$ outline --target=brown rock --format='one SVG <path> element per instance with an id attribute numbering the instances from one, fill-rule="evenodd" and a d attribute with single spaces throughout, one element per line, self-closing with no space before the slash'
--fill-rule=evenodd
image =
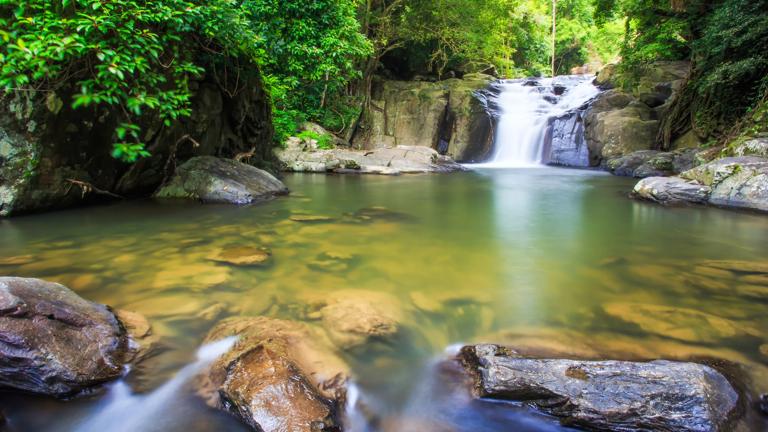
<path id="1" fill-rule="evenodd" d="M 213 261 L 238 266 L 257 266 L 266 264 L 271 259 L 271 252 L 267 249 L 248 246 L 236 246 L 222 249 L 209 258 Z"/>
<path id="2" fill-rule="evenodd" d="M 325 298 L 325 303 L 320 310 L 323 326 L 328 332 L 333 342 L 342 349 L 348 349 L 362 345 L 373 339 L 391 337 L 399 332 L 399 324 L 402 320 L 402 307 L 398 299 L 389 294 L 380 292 L 361 290 L 341 290 L 333 293 Z"/>
<path id="3" fill-rule="evenodd" d="M 338 416 L 346 397 L 346 385 L 349 375 L 347 365 L 330 350 L 330 343 L 322 332 L 305 324 L 262 317 L 250 318 L 237 317 L 222 321 L 206 336 L 206 343 L 236 335 L 240 338 L 232 349 L 213 363 L 203 375 L 198 385 L 198 393 L 212 406 L 229 411 L 256 430 L 271 431 L 319 431 L 334 430 L 341 424 Z"/>

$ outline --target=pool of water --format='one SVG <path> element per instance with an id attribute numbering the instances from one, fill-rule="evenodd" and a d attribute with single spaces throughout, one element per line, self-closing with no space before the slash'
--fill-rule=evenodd
<path id="1" fill-rule="evenodd" d="M 553 420 L 516 405 L 469 401 L 452 385 L 451 374 L 435 363 L 451 345 L 475 341 L 503 342 L 545 351 L 570 352 L 579 357 L 650 358 L 719 358 L 735 362 L 750 395 L 768 391 L 768 276 L 724 268 L 713 260 L 768 261 L 768 220 L 765 216 L 706 208 L 666 208 L 626 198 L 634 181 L 591 171 L 543 168 L 535 169 L 482 169 L 460 174 L 388 177 L 364 176 L 287 175 L 285 180 L 293 195 L 258 206 L 238 207 L 141 201 L 0 220 L 0 259 L 28 255 L 27 263 L 0 266 L 0 274 L 58 280 L 90 300 L 145 314 L 159 337 L 161 349 L 119 383 L 123 392 L 150 393 L 191 362 L 207 331 L 221 318 L 236 315 L 258 315 L 306 321 L 321 326 L 306 309 L 309 299 L 342 290 L 386 292 L 396 298 L 403 312 L 402 333 L 393 340 L 342 354 L 351 365 L 368 411 L 380 419 L 373 430 L 406 430 L 403 424 L 439 425 L 460 430 L 564 430 Z M 65 402 L 5 393 L 0 400 L 13 430 L 73 431 L 103 408 L 113 391 Z M 209 409 L 188 391 L 180 391 L 144 429 L 176 431 L 246 430 L 228 416 Z M 216 251 L 237 246 L 268 247 L 273 259 L 267 267 L 226 266 L 209 259 Z M 297 215 L 325 216 L 312 222 L 290 219 Z M 759 420 L 751 420 L 749 428 L 766 426 Z M 328 256 L 346 258 L 341 262 L 328 261 Z"/>

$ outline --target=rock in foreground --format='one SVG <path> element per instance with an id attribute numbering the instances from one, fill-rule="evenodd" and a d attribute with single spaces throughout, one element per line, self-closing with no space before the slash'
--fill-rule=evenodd
<path id="1" fill-rule="evenodd" d="M 64 286 L 36 279 L 0 277 L 0 387 L 59 397 L 71 395 L 84 389 L 119 377 L 123 371 L 122 366 L 130 357 L 128 336 L 114 315 L 107 307 L 83 299 Z"/>
<path id="2" fill-rule="evenodd" d="M 212 342 L 234 335 L 240 337 L 233 348 L 213 363 L 203 375 L 198 384 L 198 392 L 211 406 L 228 411 L 256 430 L 268 432 L 314 432 L 338 430 L 340 423 L 339 414 L 346 398 L 346 385 L 349 374 L 345 364 L 329 349 L 330 343 L 322 332 L 301 323 L 261 317 L 253 318 L 233 318 L 222 321 L 207 335 L 206 342 Z"/>
<path id="3" fill-rule="evenodd" d="M 288 194 L 288 190 L 283 183 L 265 171 L 233 160 L 218 158 L 210 156 L 199 156 L 191 159 L 178 167 L 172 179 L 155 193 L 156 198 L 179 198 L 196 200 L 207 203 L 249 204 L 274 198 L 275 196 Z"/>
<path id="4" fill-rule="evenodd" d="M 391 148 L 381 148 L 368 151 L 352 150 L 338 148 L 326 150 L 320 150 L 309 148 L 299 141 L 289 141 L 285 149 L 280 149 L 276 153 L 286 171 L 303 172 L 324 172 L 396 175 L 400 174 L 462 171 L 466 170 L 463 166 L 455 162 L 451 158 L 441 155 L 433 149 L 420 146 L 399 146 Z"/>
<path id="5" fill-rule="evenodd" d="M 676 431 L 718 431 L 724 427 L 737 406 L 738 395 L 725 377 L 710 367 L 701 364 L 660 360 L 648 362 L 604 361 L 581 361 L 558 359 L 542 359 L 520 358 L 511 349 L 493 345 L 464 346 L 459 356 L 464 367 L 475 379 L 475 390 L 481 398 L 527 401 L 539 409 L 560 418 L 561 423 L 598 430 L 624 431 L 647 430 Z"/>

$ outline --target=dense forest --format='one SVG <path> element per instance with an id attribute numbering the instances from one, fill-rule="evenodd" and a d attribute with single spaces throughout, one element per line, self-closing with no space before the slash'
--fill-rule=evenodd
<path id="1" fill-rule="evenodd" d="M 68 103 L 75 107 L 106 105 L 118 110 L 120 121 L 113 132 L 113 156 L 130 162 L 147 155 L 140 124 L 144 116 L 160 117 L 166 124 L 191 114 L 190 100 L 194 93 L 193 78 L 207 73 L 229 94 L 240 92 L 247 76 L 260 73 L 271 99 L 276 144 L 284 141 L 303 121 L 312 120 L 339 134 L 354 126 L 370 95 L 372 77 L 377 74 L 399 79 L 437 80 L 478 71 L 505 78 L 548 74 L 554 44 L 554 73 L 594 72 L 605 64 L 621 60 L 624 83 L 631 86 L 632 76 L 655 60 L 693 59 L 693 74 L 666 127 L 668 136 L 691 119 L 715 138 L 732 133 L 733 125 L 765 98 L 768 87 L 768 4 L 764 1 L 730 0 L 333 0 L 300 1 L 256 0 L 231 1 L 139 0 L 98 1 L 88 0 L 7 0 L 0 3 L 0 36 L 4 42 L 0 55 L 0 84 L 7 94 L 45 95 L 51 104 Z M 50 95 L 68 95 L 63 101 Z M 555 36 L 552 40 L 554 6 Z"/>

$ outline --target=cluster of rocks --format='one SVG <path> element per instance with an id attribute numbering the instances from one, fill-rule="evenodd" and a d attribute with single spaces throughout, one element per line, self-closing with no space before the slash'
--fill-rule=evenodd
<path id="1" fill-rule="evenodd" d="M 599 95 L 587 111 L 584 120 L 584 128 L 590 156 L 590 162 L 593 166 L 609 164 L 611 160 L 621 158 L 637 151 L 646 151 L 653 148 L 660 128 L 660 121 L 668 108 L 674 93 L 681 88 L 683 81 L 689 73 L 690 64 L 686 62 L 656 62 L 644 72 L 631 92 L 613 87 L 616 76 L 615 66 L 608 66 L 598 74 L 594 84 L 608 89 Z M 679 140 L 673 144 L 673 149 L 692 148 L 700 145 L 693 135 Z"/>
<path id="2" fill-rule="evenodd" d="M 230 317 L 219 322 L 209 332 L 204 342 L 214 342 L 235 335 L 237 342 L 198 376 L 194 384 L 197 393 L 211 406 L 229 412 L 254 429 L 262 431 L 342 431 L 352 373 L 342 354 L 380 341 L 391 341 L 403 331 L 404 309 L 399 300 L 389 294 L 356 290 L 344 290 L 305 299 L 308 321 L 302 322 L 263 317 Z M 563 424 L 598 430 L 643 430 L 721 431 L 736 418 L 739 395 L 722 373 L 704 364 L 658 360 L 653 362 L 576 360 L 564 357 L 541 358 L 524 355 L 513 348 L 494 345 L 472 345 L 462 348 L 456 359 L 462 366 L 477 398 L 515 400 L 559 418 Z M 63 286 L 34 279 L 0 278 L 0 387 L 58 397 L 68 397 L 123 375 L 126 365 L 142 353 L 142 339 L 152 333 L 148 323 L 135 314 L 124 312 L 113 313 L 109 308 L 84 300 Z M 424 313 L 433 313 L 444 307 L 444 302 L 415 296 L 413 305 Z M 712 266 L 730 266 L 729 262 L 713 262 Z"/>
<path id="3" fill-rule="evenodd" d="M 318 149 L 313 141 L 306 141 L 298 139 L 289 139 L 285 147 L 276 151 L 277 157 L 281 162 L 283 170 L 295 172 L 380 174 L 385 175 L 394 175 L 414 173 L 432 173 L 462 171 L 467 169 L 450 158 L 440 154 L 432 148 L 420 146 L 400 146 L 389 148 L 379 148 L 372 150 L 354 150 L 346 148 Z"/>
<path id="4" fill-rule="evenodd" d="M 768 211 L 768 159 L 750 156 L 722 158 L 686 171 L 674 177 L 649 177 L 642 180 L 634 187 L 633 194 L 640 198 L 668 205 L 687 203 L 705 204 L 726 207 Z"/>

